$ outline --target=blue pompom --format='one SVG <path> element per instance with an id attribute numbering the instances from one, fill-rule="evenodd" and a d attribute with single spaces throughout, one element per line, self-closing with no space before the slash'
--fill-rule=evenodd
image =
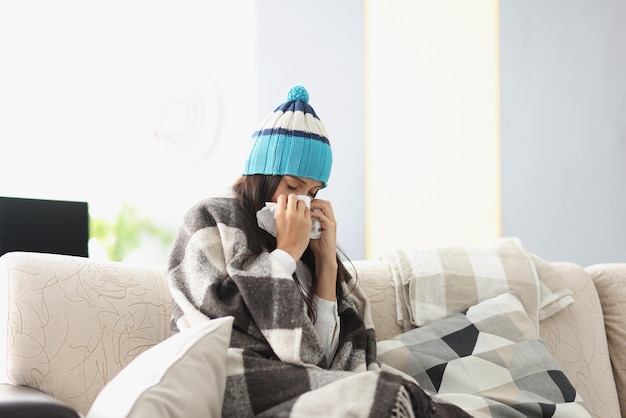
<path id="1" fill-rule="evenodd" d="M 296 100 L 302 101 L 306 103 L 308 103 L 309 99 L 309 95 L 307 91 L 303 86 L 298 85 L 293 87 L 289 90 L 287 97 L 287 101 L 298 101 Z"/>

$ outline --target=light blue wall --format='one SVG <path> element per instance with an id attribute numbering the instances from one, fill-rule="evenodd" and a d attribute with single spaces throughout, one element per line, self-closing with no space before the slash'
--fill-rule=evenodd
<path id="1" fill-rule="evenodd" d="M 602 262 L 626 262 L 626 3 L 622 0 L 582 1 L 561 0 L 549 1 L 506 0 L 500 2 L 501 82 L 502 203 L 503 235 L 514 235 L 520 237 L 528 250 L 550 260 L 572 261 L 584 265 Z"/>
<path id="2" fill-rule="evenodd" d="M 363 3 L 358 0 L 324 0 L 313 2 L 297 2 L 286 0 L 264 0 L 258 2 L 258 49 L 259 121 L 285 100 L 287 91 L 292 85 L 302 84 L 309 90 L 310 103 L 327 128 L 332 146 L 334 162 L 328 188 L 320 193 L 319 198 L 331 200 L 338 223 L 338 243 L 352 260 L 365 258 L 364 149 L 364 110 Z"/>

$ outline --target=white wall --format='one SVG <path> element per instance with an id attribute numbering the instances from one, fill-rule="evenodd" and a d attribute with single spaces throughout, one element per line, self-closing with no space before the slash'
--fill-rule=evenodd
<path id="1" fill-rule="evenodd" d="M 626 261 L 626 6 L 624 0 L 578 1 L 567 0 L 543 1 L 510 0 L 500 2 L 502 135 L 502 177 L 503 235 L 518 235 L 529 250 L 547 259 L 572 261 L 584 265 L 601 262 Z"/>
<path id="2" fill-rule="evenodd" d="M 319 197 L 331 201 L 338 221 L 338 243 L 352 260 L 365 258 L 365 242 L 364 119 L 363 6 L 360 0 L 323 0 L 312 2 L 296 2 L 288 0 L 259 0 L 258 13 L 258 81 L 259 89 L 258 118 L 259 122 L 278 105 L 285 101 L 287 92 L 292 85 L 303 84 L 309 91 L 310 103 L 327 128 L 333 153 L 333 166 L 327 189 L 320 192 Z"/>
<path id="3" fill-rule="evenodd" d="M 81 0 L 0 2 L 0 195 L 9 196 L 88 201 L 92 215 L 113 216 L 125 201 L 141 213 L 175 229 L 181 222 L 183 212 L 199 199 L 223 192 L 243 170 L 250 134 L 257 121 L 257 23 L 256 2 L 209 2 L 202 0 L 85 2 Z M 164 254 L 149 261 L 164 262 Z"/>
<path id="4" fill-rule="evenodd" d="M 319 196 L 333 201 L 339 223 L 339 243 L 353 260 L 365 257 L 364 203 L 363 50 L 363 2 L 355 1 L 305 3 L 273 0 L 234 2 L 183 0 L 85 2 L 80 0 L 0 2 L 0 143 L 3 159 L 0 169 L 0 195 L 10 196 L 88 201 L 93 215 L 113 218 L 124 202 L 130 204 L 146 216 L 176 229 L 185 210 L 199 199 L 223 193 L 242 172 L 253 132 L 262 118 L 284 100 L 289 86 L 302 83 L 310 90 L 311 102 L 329 130 L 335 161 L 329 188 Z M 165 255 L 155 254 L 145 261 L 164 262 Z"/>
<path id="5" fill-rule="evenodd" d="M 471 1 L 461 0 L 416 1 L 396 0 L 374 1 L 366 1 L 366 144 L 368 257 L 376 257 L 388 249 L 403 246 L 432 246 L 476 243 L 500 237 L 499 130 L 497 6 L 496 0 Z"/>

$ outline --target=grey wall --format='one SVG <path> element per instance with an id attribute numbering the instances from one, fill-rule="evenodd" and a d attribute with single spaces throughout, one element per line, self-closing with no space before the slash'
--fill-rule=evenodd
<path id="1" fill-rule="evenodd" d="M 259 121 L 285 100 L 288 89 L 295 84 L 304 85 L 309 92 L 311 104 L 328 130 L 334 161 L 328 188 L 320 193 L 319 198 L 331 200 L 338 223 L 338 244 L 354 261 L 365 257 L 364 104 L 363 5 L 359 0 L 300 2 L 285 0 L 264 0 L 258 3 L 259 89 Z"/>
<path id="2" fill-rule="evenodd" d="M 573 261 L 584 265 L 601 262 L 626 261 L 626 107 L 626 2 L 622 0 L 585 1 L 559 0 L 548 1 L 509 0 L 500 2 L 502 188 L 502 234 L 519 236 L 528 250 L 548 260 Z"/>

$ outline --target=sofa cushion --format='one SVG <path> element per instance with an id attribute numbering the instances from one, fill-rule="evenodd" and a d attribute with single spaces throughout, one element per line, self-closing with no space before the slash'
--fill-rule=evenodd
<path id="1" fill-rule="evenodd" d="M 230 341 L 233 320 L 232 316 L 207 321 L 180 332 L 144 352 L 135 359 L 106 385 L 96 399 L 86 418 L 171 418 L 183 416 L 187 418 L 195 418 L 220 417 L 225 389 L 227 351 Z"/>
<path id="2" fill-rule="evenodd" d="M 389 266 L 387 262 L 375 260 L 357 260 L 350 263 L 346 263 L 346 266 L 352 274 L 356 275 L 358 281 L 361 287 L 368 298 L 371 308 L 372 319 L 375 325 L 376 336 L 378 340 L 382 340 L 391 338 L 403 332 L 402 327 L 398 324 L 397 316 L 398 302 L 396 296 Z"/>
<path id="3" fill-rule="evenodd" d="M 409 331 L 393 339 L 378 342 L 379 359 L 384 363 L 412 376 L 425 389 L 441 398 L 462 407 L 471 413 L 483 416 L 555 416 L 590 417 L 582 405 L 582 400 L 541 340 L 536 338 L 534 325 L 515 293 L 507 292 L 474 305 L 465 312 L 454 314 Z"/>

